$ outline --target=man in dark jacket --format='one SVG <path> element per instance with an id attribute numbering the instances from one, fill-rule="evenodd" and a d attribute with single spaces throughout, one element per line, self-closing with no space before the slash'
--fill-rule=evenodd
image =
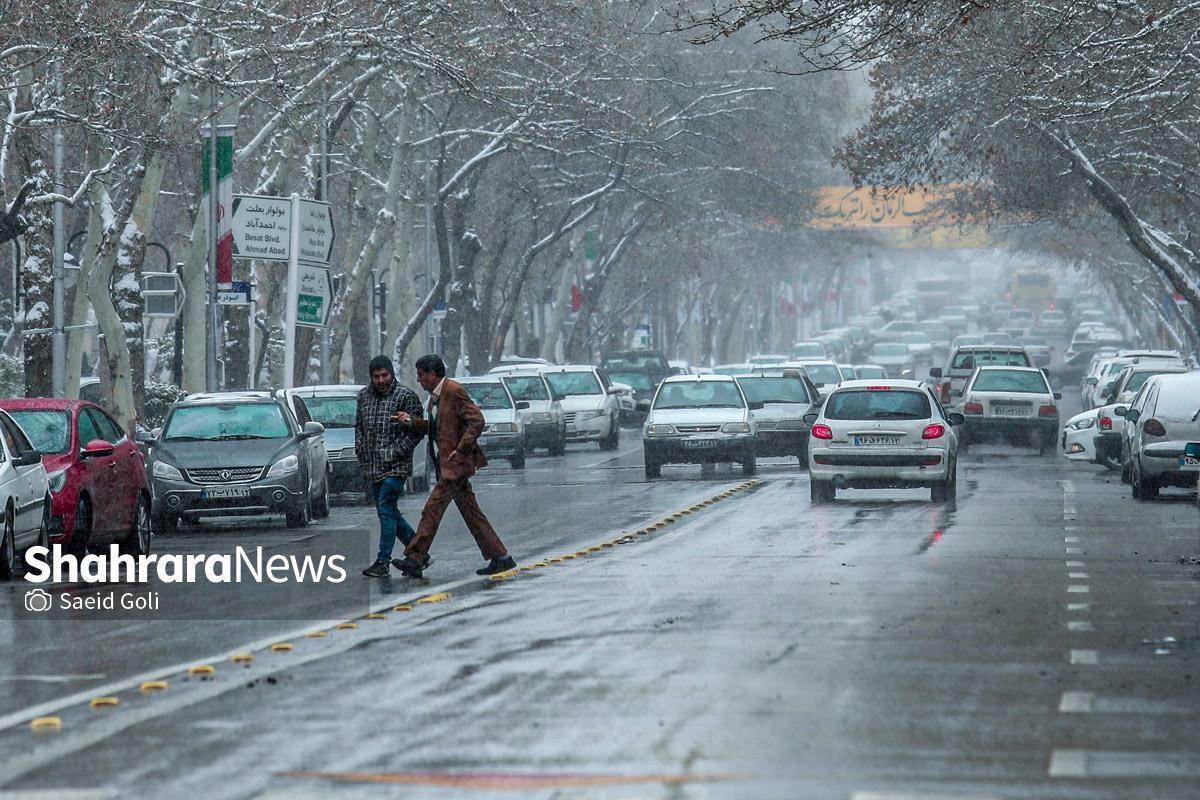
<path id="1" fill-rule="evenodd" d="M 393 561 L 406 576 L 420 578 L 431 562 L 429 549 L 445 512 L 451 502 L 455 503 L 487 564 L 476 573 L 490 575 L 514 569 L 515 562 L 478 504 L 469 479 L 478 469 L 487 465 L 487 459 L 477 441 L 484 428 L 484 419 L 481 409 L 471 400 L 463 385 L 446 377 L 445 365 L 439 356 L 431 354 L 421 357 L 416 363 L 418 383 L 430 394 L 428 421 L 418 414 L 401 413 L 397 418 L 417 434 L 429 434 L 429 453 L 438 471 L 437 482 L 425 504 L 415 537 L 406 544 L 405 559 Z"/>
<path id="2" fill-rule="evenodd" d="M 412 471 L 412 453 L 423 437 L 421 433 L 399 421 L 400 414 L 422 417 L 422 408 L 416 393 L 396 380 L 392 363 L 388 357 L 380 355 L 370 361 L 371 383 L 359 392 L 357 399 L 355 429 L 355 453 L 371 488 L 371 497 L 375 503 L 380 524 L 379 550 L 376 561 L 362 572 L 367 577 L 387 577 L 390 571 L 390 562 L 397 534 L 406 546 L 416 534 L 400 512 L 396 503 L 404 491 L 405 482 Z"/>

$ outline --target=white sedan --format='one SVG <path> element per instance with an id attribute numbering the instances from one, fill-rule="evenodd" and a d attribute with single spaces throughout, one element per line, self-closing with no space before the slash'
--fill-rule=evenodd
<path id="1" fill-rule="evenodd" d="M 1069 460 L 1079 462 L 1092 462 L 1096 460 L 1096 451 L 1095 442 L 1099 412 L 1094 409 L 1076 415 L 1067 422 L 1060 438 L 1060 447 L 1065 457 Z"/>

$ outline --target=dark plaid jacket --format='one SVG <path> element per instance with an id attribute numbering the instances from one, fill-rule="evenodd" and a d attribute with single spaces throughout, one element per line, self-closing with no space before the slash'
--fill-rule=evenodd
<path id="1" fill-rule="evenodd" d="M 422 404 L 415 392 L 393 379 L 391 390 L 382 395 L 371 385 L 364 387 L 357 396 L 355 431 L 355 453 L 367 479 L 374 483 L 389 477 L 408 477 L 412 471 L 412 454 L 424 435 L 392 419 L 397 412 L 404 411 L 415 418 L 423 418 Z"/>

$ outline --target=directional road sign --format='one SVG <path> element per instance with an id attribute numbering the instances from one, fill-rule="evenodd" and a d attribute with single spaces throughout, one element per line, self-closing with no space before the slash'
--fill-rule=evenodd
<path id="1" fill-rule="evenodd" d="M 301 199 L 300 206 L 301 227 L 300 232 L 300 260 L 320 264 L 327 264 L 331 261 L 335 237 L 332 209 L 330 204 L 318 201 Z"/>
<path id="2" fill-rule="evenodd" d="M 296 324 L 312 327 L 325 327 L 328 323 L 333 297 L 333 285 L 330 269 L 315 265 L 300 263 L 299 268 L 299 279 Z"/>
<path id="3" fill-rule="evenodd" d="M 233 253 L 235 258 L 251 258 L 282 261 L 289 261 L 290 249 L 291 204 L 288 198 L 248 195 L 235 195 L 233 202 Z"/>

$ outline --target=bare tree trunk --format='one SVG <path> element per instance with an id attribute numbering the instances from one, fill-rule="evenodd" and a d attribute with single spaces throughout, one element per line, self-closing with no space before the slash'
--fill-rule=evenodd
<path id="1" fill-rule="evenodd" d="M 87 288 L 94 309 L 101 334 L 105 337 L 106 357 L 99 366 L 107 372 L 106 378 L 111 382 L 112 395 L 110 412 L 125 429 L 133 432 L 136 415 L 132 394 L 131 361 L 123 323 L 114 302 L 111 285 L 119 242 L 117 230 L 124 230 L 131 211 L 127 209 L 115 217 L 115 230 L 111 229 L 100 248 L 99 257 L 89 276 Z M 93 203 L 108 203 L 106 180 L 97 180 L 94 186 Z"/>

